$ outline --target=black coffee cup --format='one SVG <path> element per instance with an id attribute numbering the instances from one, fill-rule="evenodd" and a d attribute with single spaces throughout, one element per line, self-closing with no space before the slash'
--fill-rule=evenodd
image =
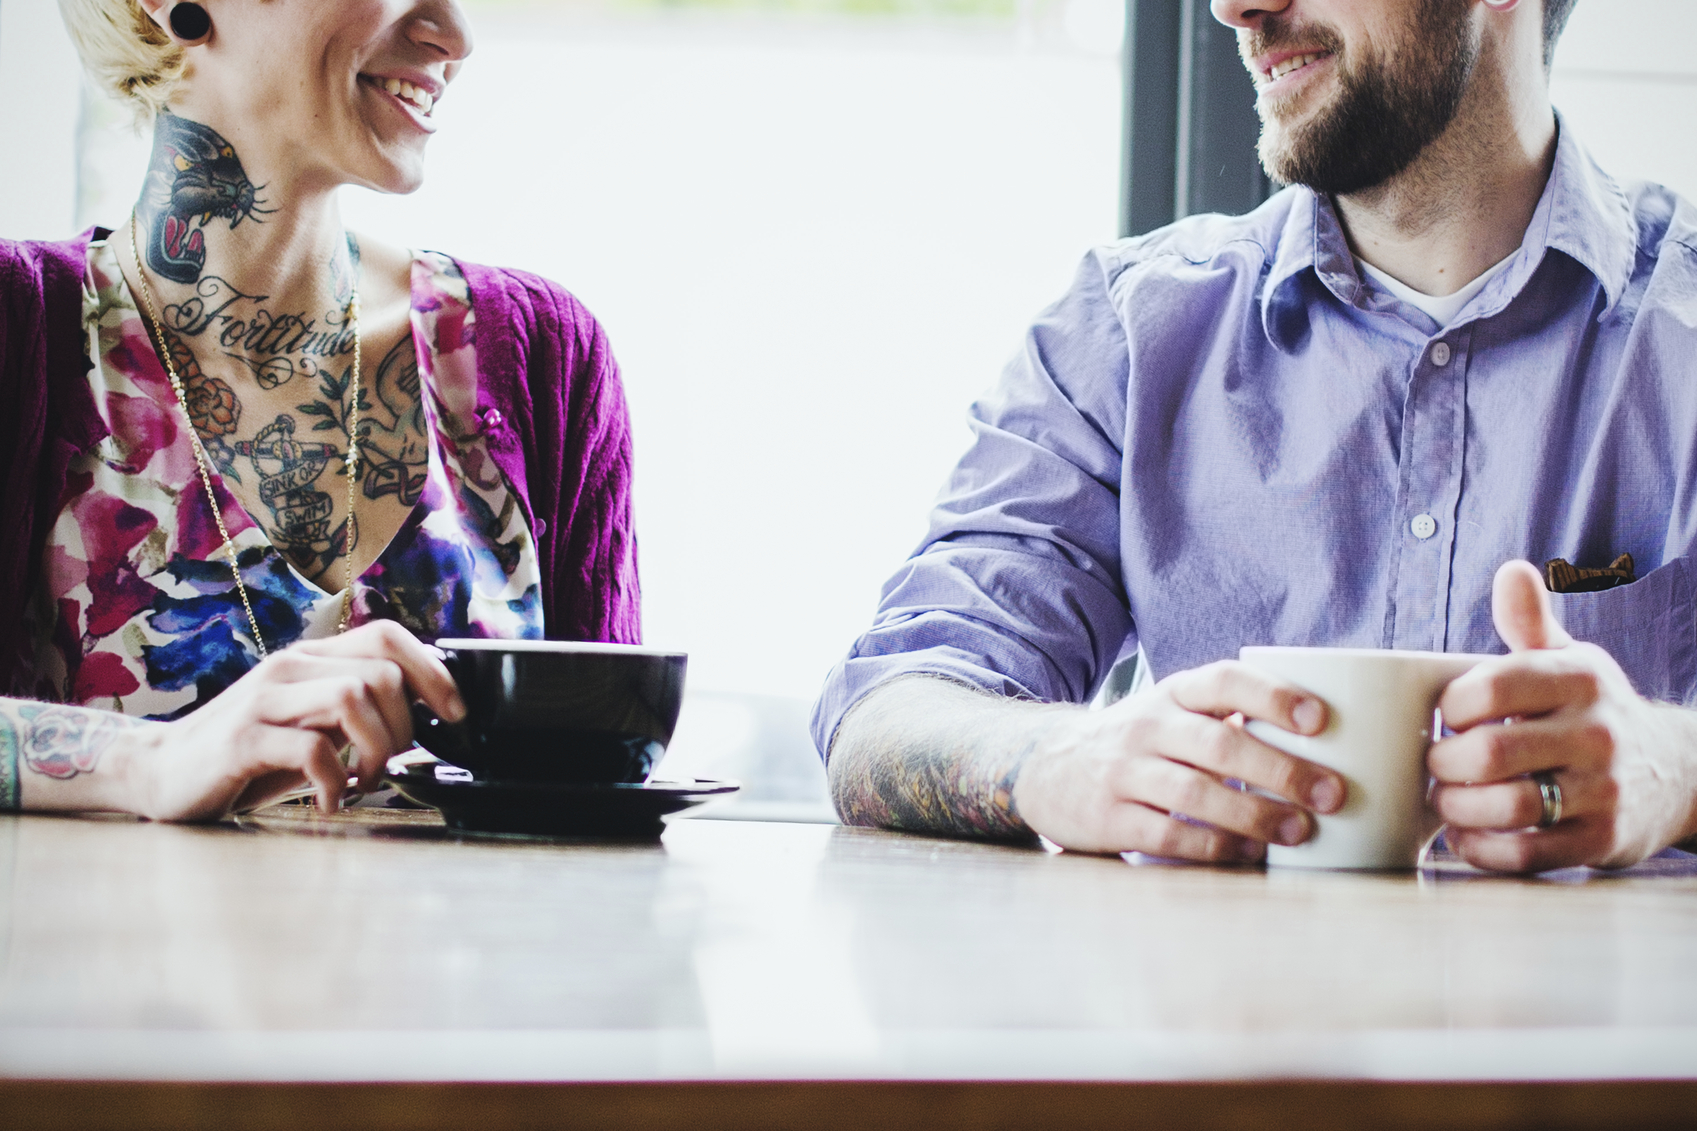
<path id="1" fill-rule="evenodd" d="M 449 724 L 420 704 L 413 705 L 415 741 L 438 758 L 469 771 L 477 780 L 540 783 L 645 783 L 670 743 L 682 702 L 687 654 L 625 645 L 552 641 L 443 639 L 437 641 L 469 713 L 461 723 Z"/>

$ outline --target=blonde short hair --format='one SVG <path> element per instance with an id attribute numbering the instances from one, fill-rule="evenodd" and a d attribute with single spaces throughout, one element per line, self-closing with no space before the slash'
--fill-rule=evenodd
<path id="1" fill-rule="evenodd" d="M 149 121 L 166 107 L 184 75 L 187 55 L 145 11 L 136 0 L 59 0 L 61 15 L 87 73 L 102 90 L 132 104 L 140 121 Z"/>

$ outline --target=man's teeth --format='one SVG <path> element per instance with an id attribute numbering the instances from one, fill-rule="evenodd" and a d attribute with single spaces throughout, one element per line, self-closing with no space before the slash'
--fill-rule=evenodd
<path id="1" fill-rule="evenodd" d="M 390 78 L 383 81 L 382 85 L 387 92 L 411 103 L 423 114 L 430 115 L 434 104 L 434 98 L 428 90 L 399 79 Z"/>
<path id="2" fill-rule="evenodd" d="M 1320 53 L 1309 53 L 1290 58 L 1274 66 L 1268 73 L 1269 81 L 1275 81 L 1289 73 L 1318 60 L 1324 56 Z"/>

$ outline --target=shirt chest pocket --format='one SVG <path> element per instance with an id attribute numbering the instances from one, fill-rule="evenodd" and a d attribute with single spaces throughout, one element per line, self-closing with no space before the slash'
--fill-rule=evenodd
<path id="1" fill-rule="evenodd" d="M 1694 608 L 1691 569 L 1687 559 L 1679 557 L 1630 584 L 1598 593 L 1552 594 L 1555 612 L 1570 636 L 1602 647 L 1618 662 L 1640 694 L 1653 700 L 1697 705 L 1697 612 Z"/>

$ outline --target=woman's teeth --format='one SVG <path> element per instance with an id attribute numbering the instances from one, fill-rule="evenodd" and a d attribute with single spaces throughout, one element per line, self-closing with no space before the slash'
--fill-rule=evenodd
<path id="1" fill-rule="evenodd" d="M 1268 73 L 1269 81 L 1275 81 L 1287 74 L 1309 64 L 1317 61 L 1323 57 L 1323 53 L 1309 53 L 1290 58 L 1274 66 Z"/>
<path id="2" fill-rule="evenodd" d="M 412 104 L 422 115 L 429 115 L 432 111 L 435 99 L 431 93 L 426 89 L 398 79 L 390 78 L 382 81 L 382 86 L 387 92 Z"/>

